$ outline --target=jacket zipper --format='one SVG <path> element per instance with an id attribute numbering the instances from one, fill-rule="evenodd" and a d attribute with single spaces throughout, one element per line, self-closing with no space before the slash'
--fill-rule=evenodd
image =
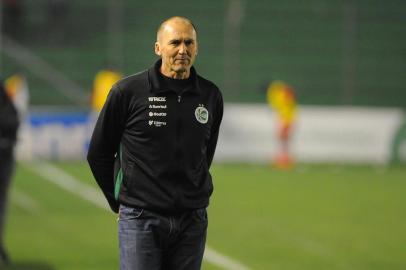
<path id="1" fill-rule="evenodd" d="M 176 139 L 175 143 L 176 147 L 176 152 L 177 164 L 177 168 L 180 169 L 180 164 L 179 160 L 180 154 L 180 141 L 179 143 L 180 138 L 181 126 L 181 121 L 180 116 L 181 110 L 180 106 L 181 100 L 181 95 L 178 95 L 178 100 L 177 98 L 178 104 L 178 108 L 177 112 L 178 112 L 177 116 L 176 131 Z"/>
<path id="2" fill-rule="evenodd" d="M 175 146 L 176 148 L 175 151 L 176 165 L 176 169 L 177 175 L 180 170 L 181 165 L 180 158 L 180 142 L 181 122 L 181 95 L 178 95 L 178 97 L 177 102 L 178 100 L 177 117 L 176 129 Z M 176 204 L 180 203 L 179 200 L 180 197 L 181 199 L 180 193 L 177 197 L 176 202 Z"/>

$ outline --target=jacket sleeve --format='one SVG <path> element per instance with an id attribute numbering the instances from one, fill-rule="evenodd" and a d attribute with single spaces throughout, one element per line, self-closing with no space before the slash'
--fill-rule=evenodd
<path id="1" fill-rule="evenodd" d="M 208 141 L 207 150 L 207 158 L 208 168 L 210 168 L 214 155 L 216 147 L 219 134 L 220 127 L 221 121 L 222 123 L 223 111 L 223 101 L 220 91 L 219 93 L 216 104 L 214 115 L 213 125 L 211 131 L 210 137 Z"/>
<path id="2" fill-rule="evenodd" d="M 98 118 L 91 139 L 87 159 L 94 177 L 99 186 L 103 192 L 112 210 L 117 213 L 119 208 L 119 203 L 114 196 L 114 166 L 115 156 L 119 148 L 120 143 L 126 120 L 126 115 L 127 107 L 121 91 L 114 85 L 109 94 L 105 104 Z"/>

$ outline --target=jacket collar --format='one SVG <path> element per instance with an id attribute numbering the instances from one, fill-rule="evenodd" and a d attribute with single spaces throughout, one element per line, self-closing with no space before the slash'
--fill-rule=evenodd
<path id="1" fill-rule="evenodd" d="M 150 88 L 151 93 L 160 93 L 168 91 L 168 89 L 163 88 L 163 85 L 160 76 L 160 69 L 162 62 L 160 58 L 152 67 L 148 69 L 148 76 Z M 185 91 L 190 92 L 199 93 L 200 91 L 200 87 L 198 81 L 198 77 L 196 72 L 193 66 L 192 66 L 190 70 L 190 75 L 192 79 L 193 85 L 193 87 L 190 87 Z"/>

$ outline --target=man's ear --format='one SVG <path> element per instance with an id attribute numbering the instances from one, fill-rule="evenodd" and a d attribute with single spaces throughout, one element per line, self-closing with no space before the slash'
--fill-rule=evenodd
<path id="1" fill-rule="evenodd" d="M 159 56 L 161 56 L 161 52 L 159 43 L 157 42 L 155 42 L 155 54 Z"/>

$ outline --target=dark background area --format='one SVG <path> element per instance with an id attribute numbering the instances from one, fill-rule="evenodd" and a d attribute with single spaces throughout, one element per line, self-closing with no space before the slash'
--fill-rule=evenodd
<path id="1" fill-rule="evenodd" d="M 7 40 L 12 40 L 75 83 L 84 94 L 79 97 L 85 104 L 90 92 L 94 75 L 109 63 L 115 65 L 125 76 L 149 68 L 157 58 L 153 52 L 156 30 L 162 20 L 174 15 L 186 16 L 193 20 L 198 30 L 199 54 L 196 64 L 199 73 L 215 82 L 222 89 L 226 102 L 264 102 L 264 94 L 269 81 L 277 79 L 283 80 L 293 86 L 301 104 L 333 105 L 361 105 L 406 107 L 406 1 L 398 0 L 379 1 L 371 0 L 326 1 L 322 0 L 226 1 L 171 1 L 95 0 L 84 1 L 74 0 L 3 1 L 2 15 L 3 29 L 1 55 L 1 76 L 6 77 L 19 70 L 26 74 L 29 83 L 32 105 L 74 105 L 75 101 L 69 99 L 48 79 L 54 75 L 38 76 L 38 65 L 16 59 L 7 49 Z M 19 10 L 16 14 L 6 2 L 17 3 Z"/>

